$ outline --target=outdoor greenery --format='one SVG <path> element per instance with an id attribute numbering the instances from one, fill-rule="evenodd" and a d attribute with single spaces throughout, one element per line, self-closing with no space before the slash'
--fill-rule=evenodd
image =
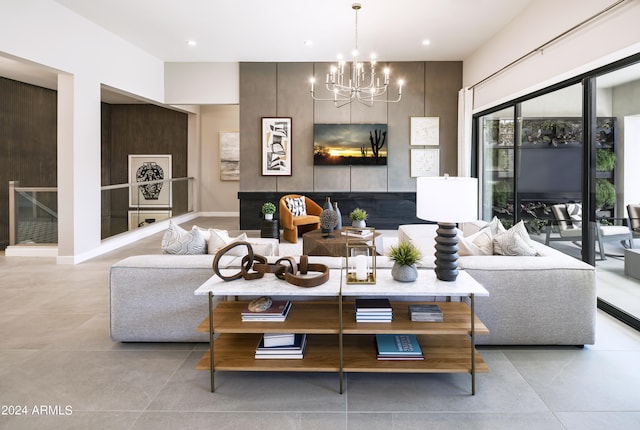
<path id="1" fill-rule="evenodd" d="M 596 184 L 596 207 L 599 209 L 603 209 L 610 208 L 614 206 L 616 201 L 616 192 L 615 188 L 612 183 L 605 179 L 597 179 Z"/>
<path id="2" fill-rule="evenodd" d="M 614 152 L 608 149 L 599 148 L 596 152 L 596 169 L 599 171 L 606 171 L 608 172 L 613 170 L 615 166 L 616 160 L 616 156 Z"/>

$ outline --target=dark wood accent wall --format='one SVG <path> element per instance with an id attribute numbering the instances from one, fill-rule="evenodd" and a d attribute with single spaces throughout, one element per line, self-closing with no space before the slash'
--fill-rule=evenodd
<path id="1" fill-rule="evenodd" d="M 351 221 L 348 216 L 351 211 L 356 208 L 361 208 L 367 211 L 368 215 L 367 225 L 379 229 L 397 229 L 399 225 L 406 224 L 428 223 L 416 217 L 416 197 L 415 192 L 397 192 L 393 193 L 379 192 L 306 192 L 300 193 L 310 198 L 322 207 L 327 197 L 337 204 L 342 216 L 343 226 L 351 226 Z M 238 197 L 240 201 L 240 228 L 244 230 L 253 230 L 260 229 L 262 217 L 261 210 L 262 204 L 267 201 L 273 202 L 278 208 L 275 219 L 279 218 L 279 201 L 282 196 L 290 193 L 274 192 L 239 192 Z"/>
<path id="2" fill-rule="evenodd" d="M 108 104 L 102 103 L 102 185 L 128 183 L 128 154 L 172 154 L 172 178 L 187 177 L 187 145 L 188 121 L 187 114 L 158 106 L 137 104 L 127 105 Z M 103 195 L 103 224 L 110 224 L 110 232 L 103 231 L 103 236 L 116 234 L 127 230 L 128 192 L 113 191 Z M 187 187 L 179 186 L 173 188 L 172 210 L 174 215 L 186 212 L 188 205 Z"/>
<path id="3" fill-rule="evenodd" d="M 10 180 L 18 180 L 21 186 L 55 187 L 57 183 L 57 91 L 43 88 L 0 77 L 0 249 L 4 249 L 8 244 L 9 237 L 8 184 Z M 47 205 L 56 211 L 56 199 L 52 196 L 47 196 Z"/>

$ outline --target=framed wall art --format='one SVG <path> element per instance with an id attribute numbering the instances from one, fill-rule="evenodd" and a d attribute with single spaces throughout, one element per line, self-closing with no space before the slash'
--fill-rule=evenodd
<path id="1" fill-rule="evenodd" d="M 438 146 L 439 144 L 439 117 L 410 117 L 411 129 L 411 145 Z"/>
<path id="2" fill-rule="evenodd" d="M 411 157 L 411 177 L 439 176 L 439 149 L 411 149 L 410 159 Z"/>
<path id="3" fill-rule="evenodd" d="M 128 210 L 128 229 L 131 230 L 148 225 L 152 224 L 152 223 L 170 218 L 172 215 L 172 210 Z"/>
<path id="4" fill-rule="evenodd" d="M 172 173 L 171 169 L 172 161 L 172 157 L 170 154 L 160 155 L 154 155 L 130 154 L 128 157 L 128 170 L 129 174 L 128 179 L 129 183 L 136 183 L 152 182 L 152 183 L 135 186 L 130 187 L 129 196 L 129 207 L 171 207 L 172 197 L 170 182 L 156 182 L 159 181 L 172 179 Z"/>
<path id="5" fill-rule="evenodd" d="M 262 175 L 269 176 L 289 176 L 292 174 L 291 143 L 291 131 L 292 121 L 290 117 L 272 118 L 262 117 Z"/>
<path id="6" fill-rule="evenodd" d="M 240 149 L 239 132 L 220 132 L 219 135 L 220 159 L 220 180 L 225 181 L 240 181 Z"/>

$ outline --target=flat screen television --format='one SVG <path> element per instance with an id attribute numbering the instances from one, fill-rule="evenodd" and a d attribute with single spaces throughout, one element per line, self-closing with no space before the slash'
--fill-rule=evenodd
<path id="1" fill-rule="evenodd" d="M 387 155 L 388 141 L 387 124 L 373 123 L 366 124 L 314 124 L 314 165 L 366 165 L 375 166 L 387 164 Z"/>

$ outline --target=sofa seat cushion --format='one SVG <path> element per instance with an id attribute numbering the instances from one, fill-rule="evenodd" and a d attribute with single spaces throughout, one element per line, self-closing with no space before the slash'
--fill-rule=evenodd
<path id="1" fill-rule="evenodd" d="M 312 224 L 321 222 L 320 221 L 320 217 L 319 216 L 311 215 L 304 215 L 300 216 L 297 216 L 293 218 L 293 223 L 295 226 Z"/>

